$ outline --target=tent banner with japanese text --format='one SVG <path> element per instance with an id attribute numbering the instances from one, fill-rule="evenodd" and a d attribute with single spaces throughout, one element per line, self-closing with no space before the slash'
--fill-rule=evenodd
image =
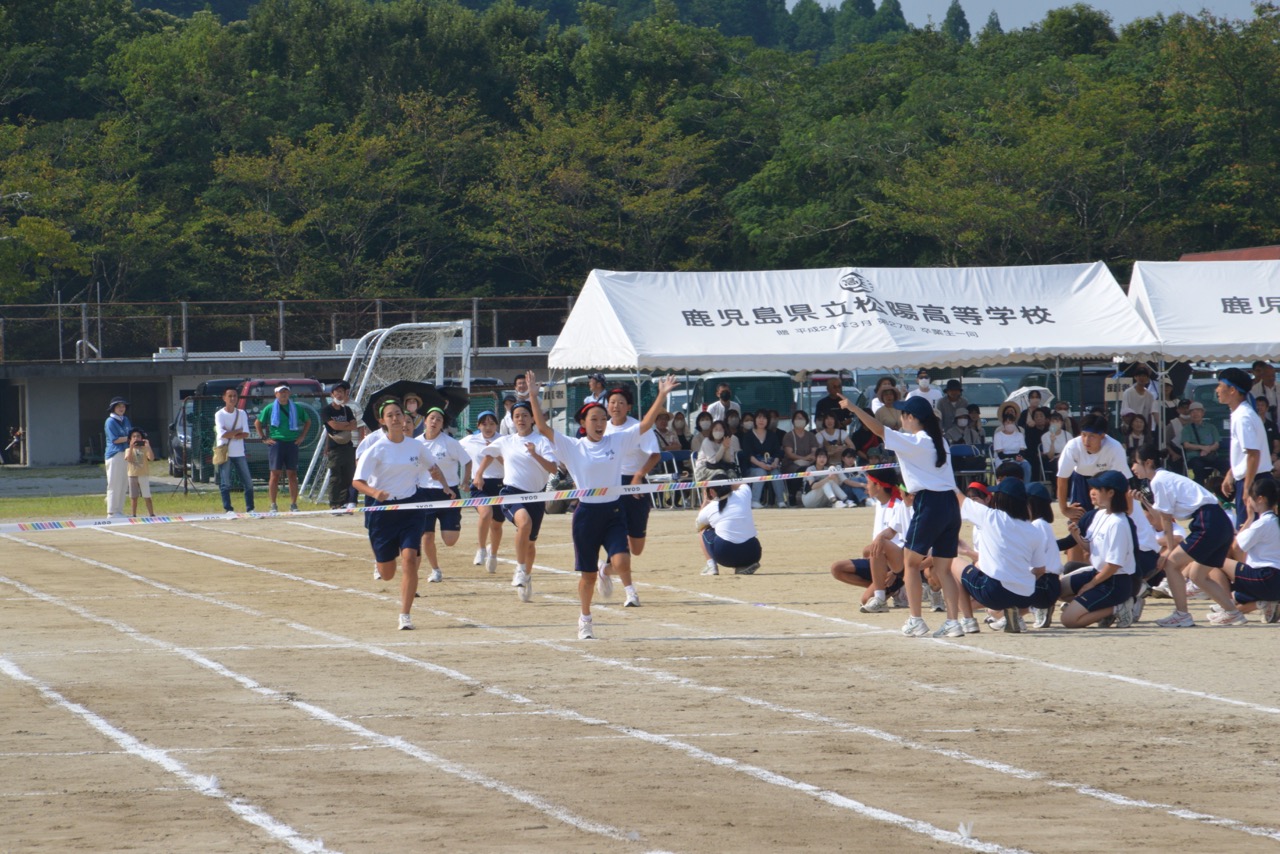
<path id="1" fill-rule="evenodd" d="M 1103 263 L 989 268 L 844 268 L 783 271 L 671 273 L 592 271 L 548 359 L 551 369 L 726 370 L 824 370 L 979 365 L 1061 358 L 1100 359 L 1146 357 L 1156 352 L 1158 343 Z"/>

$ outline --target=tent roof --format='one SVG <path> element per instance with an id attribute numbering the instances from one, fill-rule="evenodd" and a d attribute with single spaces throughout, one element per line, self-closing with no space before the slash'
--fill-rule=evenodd
<path id="1" fill-rule="evenodd" d="M 1280 343 L 1280 261 L 1138 262 L 1135 266 L 1128 297 L 1160 341 L 1163 354 L 1168 358 L 1219 361 L 1250 360 L 1278 352 Z"/>
<path id="2" fill-rule="evenodd" d="M 592 271 L 548 359 L 551 369 L 617 368 L 631 370 L 827 370 L 997 364 L 1053 358 L 1140 358 L 1156 352 L 1157 343 L 1103 263 L 989 268 L 844 268 L 784 271 L 673 273 Z"/>

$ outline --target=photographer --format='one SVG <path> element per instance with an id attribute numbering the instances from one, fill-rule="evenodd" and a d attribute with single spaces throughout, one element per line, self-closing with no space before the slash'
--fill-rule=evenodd
<path id="1" fill-rule="evenodd" d="M 123 456 L 126 463 L 131 507 L 130 515 L 136 517 L 139 497 L 144 498 L 148 516 L 155 516 L 149 480 L 149 464 L 155 457 L 146 433 L 138 429 L 132 429 L 128 436 L 128 444 Z"/>
<path id="2" fill-rule="evenodd" d="M 107 516 L 112 517 L 123 516 L 124 503 L 129 484 L 128 479 L 127 464 L 124 454 L 128 447 L 132 425 L 126 413 L 129 403 L 122 397 L 114 397 L 109 404 L 108 415 L 104 425 L 105 441 L 105 451 L 104 458 L 107 481 L 106 502 Z"/>

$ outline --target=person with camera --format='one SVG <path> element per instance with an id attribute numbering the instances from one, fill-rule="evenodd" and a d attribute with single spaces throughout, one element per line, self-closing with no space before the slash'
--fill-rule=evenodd
<path id="1" fill-rule="evenodd" d="M 239 408 L 240 393 L 234 388 L 228 388 L 223 393 L 224 407 L 215 412 L 215 442 L 214 459 L 223 509 L 228 513 L 235 512 L 230 500 L 232 471 L 239 477 L 244 494 L 246 513 L 254 513 L 254 497 L 252 481 L 245 451 L 244 440 L 250 437 L 247 412 Z"/>
<path id="2" fill-rule="evenodd" d="M 355 438 L 360 426 L 351 407 L 347 405 L 350 387 L 346 380 L 336 384 L 331 390 L 331 402 L 321 411 L 321 420 L 325 434 L 325 454 L 329 474 L 330 500 L 330 510 L 355 509 L 354 497 L 350 493 L 356 465 Z"/>
<path id="3" fill-rule="evenodd" d="M 147 434 L 143 431 L 135 428 L 131 430 L 128 439 L 128 446 L 124 453 L 127 471 L 131 501 L 130 516 L 136 516 L 139 496 L 144 498 L 148 516 L 155 516 L 149 480 L 149 463 L 155 459 Z"/>
<path id="4" fill-rule="evenodd" d="M 124 454 L 128 447 L 132 425 L 127 415 L 128 401 L 121 397 L 116 397 L 111 400 L 104 427 L 105 437 L 105 450 L 104 459 L 107 479 L 106 504 L 107 514 L 110 518 L 123 516 L 124 502 L 128 487 L 128 466 Z"/>
<path id="5" fill-rule="evenodd" d="M 290 496 L 290 512 L 298 512 L 297 502 L 299 490 L 297 469 L 298 465 L 299 449 L 311 427 L 311 416 L 295 402 L 290 399 L 291 387 L 283 384 L 274 388 L 275 400 L 261 409 L 256 422 L 257 432 L 268 447 L 270 512 L 278 513 L 277 498 L 281 474 L 287 474 Z"/>

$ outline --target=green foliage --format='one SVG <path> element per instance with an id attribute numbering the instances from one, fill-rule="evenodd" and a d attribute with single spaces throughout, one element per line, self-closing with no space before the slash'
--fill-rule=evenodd
<path id="1" fill-rule="evenodd" d="M 942 32 L 958 44 L 967 44 L 971 38 L 970 28 L 967 18 L 958 0 L 953 0 L 947 10 L 942 27 Z M 991 14 L 995 15 L 994 9 Z M 998 28 L 998 17 L 996 21 Z"/>

